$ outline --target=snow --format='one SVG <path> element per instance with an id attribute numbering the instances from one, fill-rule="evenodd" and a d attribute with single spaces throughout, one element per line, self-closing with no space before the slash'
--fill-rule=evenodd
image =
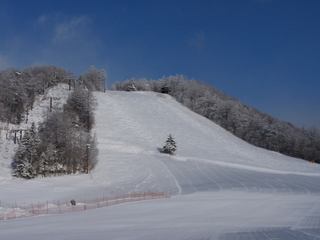
<path id="1" fill-rule="evenodd" d="M 300 236 L 295 239 L 312 239 L 309 234 L 316 234 L 320 220 L 320 209 L 317 205 L 320 195 L 320 165 L 289 157 L 253 146 L 243 141 L 212 122 L 192 112 L 167 95 L 148 92 L 124 92 L 108 91 L 94 94 L 97 104 L 95 112 L 96 123 L 93 132 L 97 138 L 99 154 L 97 167 L 88 175 L 77 175 L 34 179 L 28 181 L 11 178 L 8 169 L 8 158 L 2 157 L 6 154 L 1 147 L 0 168 L 0 199 L 3 212 L 7 208 L 15 205 L 58 200 L 67 201 L 74 198 L 78 201 L 133 192 L 166 192 L 173 195 L 172 199 L 125 204 L 108 208 L 56 216 L 38 217 L 8 221 L 0 224 L 0 239 L 17 239 L 22 236 L 26 239 L 86 239 L 90 238 L 99 239 L 137 239 L 231 239 L 243 236 L 239 239 L 269 239 L 264 236 L 281 236 L 285 239 L 291 239 L 287 236 Z M 162 147 L 169 134 L 172 134 L 177 144 L 177 151 L 175 155 L 160 154 L 158 148 Z M 45 116 L 40 109 L 36 114 L 30 114 L 30 118 L 42 120 Z M 69 92 L 59 89 L 60 99 L 66 99 Z M 46 104 L 39 101 L 36 105 Z"/>
<path id="2" fill-rule="evenodd" d="M 134 239 L 139 240 L 160 239 L 225 239 L 229 240 L 238 239 L 287 239 L 313 239 L 306 234 L 319 228 L 320 210 L 318 203 L 320 197 L 311 195 L 295 194 L 246 193 L 241 191 L 221 191 L 177 196 L 170 199 L 141 202 L 118 205 L 106 208 L 68 214 L 37 217 L 7 221 L 0 224 L 0 239 L 11 240 L 17 239 L 36 240 L 52 240 L 57 239 L 80 240 L 93 239 L 97 240 L 112 239 Z M 313 216 L 311 223 L 306 229 L 304 223 Z M 311 215 L 311 210 L 316 211 L 316 215 Z M 276 234 L 279 238 L 270 238 Z"/>

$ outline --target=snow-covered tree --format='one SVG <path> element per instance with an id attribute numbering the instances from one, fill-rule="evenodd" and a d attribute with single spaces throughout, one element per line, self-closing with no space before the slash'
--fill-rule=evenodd
<path id="1" fill-rule="evenodd" d="M 91 92 L 84 89 L 80 87 L 77 87 L 69 97 L 64 107 L 64 112 L 69 115 L 68 119 L 77 118 L 72 120 L 75 122 L 79 121 L 81 125 L 83 125 L 87 130 L 91 129 L 93 122 L 93 116 L 92 112 L 93 98 Z"/>
<path id="2" fill-rule="evenodd" d="M 85 86 L 88 90 L 95 91 L 104 91 L 105 89 L 105 83 L 107 76 L 106 71 L 103 69 L 98 69 L 93 66 L 91 66 L 87 72 L 80 76 L 79 80 L 80 84 Z"/>
<path id="3" fill-rule="evenodd" d="M 13 175 L 16 177 L 30 179 L 35 177 L 35 172 L 30 162 L 26 159 L 22 159 L 22 160 L 16 163 L 16 167 L 15 167 Z"/>
<path id="4" fill-rule="evenodd" d="M 56 85 L 59 83 L 68 83 L 72 79 L 72 75 L 63 69 L 52 66 L 34 66 L 23 70 L 11 69 L 0 71 L 0 121 L 6 121 L 11 123 L 18 124 L 23 120 L 27 109 L 32 109 L 35 98 L 38 94 L 43 94 L 46 89 Z"/>
<path id="5" fill-rule="evenodd" d="M 93 102 L 92 96 L 90 92 L 81 85 L 76 87 L 69 97 L 63 109 L 63 112 L 53 112 L 44 122 L 40 124 L 39 133 L 41 140 L 41 158 L 39 162 L 39 174 L 44 176 L 51 175 L 56 175 L 78 173 L 87 173 L 94 167 L 95 163 L 96 153 L 95 142 L 90 133 L 94 120 L 92 108 Z"/>
<path id="6" fill-rule="evenodd" d="M 34 123 L 33 123 L 30 129 L 26 131 L 20 143 L 17 151 L 15 155 L 14 160 L 12 164 L 13 170 L 13 176 L 29 179 L 34 178 L 36 175 L 36 171 L 38 163 L 38 147 L 40 142 L 39 139 L 38 135 L 36 131 Z"/>
<path id="7" fill-rule="evenodd" d="M 60 161 L 58 152 L 56 148 L 53 144 L 49 143 L 46 150 L 40 155 L 39 162 L 39 168 L 38 174 L 39 174 L 45 177 L 47 176 L 61 174 L 66 172 L 64 166 Z"/>
<path id="8" fill-rule="evenodd" d="M 174 139 L 171 134 L 170 134 L 167 139 L 164 146 L 162 147 L 161 152 L 164 153 L 173 155 L 177 149 L 176 143 Z"/>
<path id="9" fill-rule="evenodd" d="M 126 90 L 129 91 L 137 91 L 137 89 L 133 81 L 128 85 Z"/>
<path id="10" fill-rule="evenodd" d="M 44 178 L 47 174 L 49 162 L 48 163 L 48 158 L 45 153 L 44 151 L 40 156 L 39 161 L 39 163 L 38 174 L 44 176 Z"/>

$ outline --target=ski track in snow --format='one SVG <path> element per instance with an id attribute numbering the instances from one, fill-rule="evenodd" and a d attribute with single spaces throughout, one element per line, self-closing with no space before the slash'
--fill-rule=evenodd
<path id="1" fill-rule="evenodd" d="M 178 190 L 178 194 L 181 194 L 182 193 L 182 189 L 177 179 L 170 169 L 165 163 L 165 162 L 162 161 L 162 162 L 169 174 L 173 179 Z"/>

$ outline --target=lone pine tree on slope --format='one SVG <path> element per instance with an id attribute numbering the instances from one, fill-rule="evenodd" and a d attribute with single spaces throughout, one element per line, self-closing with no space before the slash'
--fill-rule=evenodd
<path id="1" fill-rule="evenodd" d="M 161 152 L 164 153 L 173 155 L 177 149 L 176 143 L 174 139 L 170 133 L 166 141 L 164 146 L 162 147 Z"/>

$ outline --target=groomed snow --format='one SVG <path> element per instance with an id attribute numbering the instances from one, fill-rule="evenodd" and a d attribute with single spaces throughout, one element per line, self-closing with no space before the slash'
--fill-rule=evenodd
<path id="1" fill-rule="evenodd" d="M 50 200 L 90 199 L 96 197 L 116 195 L 131 192 L 158 191 L 173 194 L 183 194 L 168 200 L 121 205 L 110 208 L 68 215 L 16 220 L 0 226 L 0 239 L 13 239 L 24 231 L 9 231 L 19 225 L 35 239 L 59 239 L 59 236 L 70 236 L 65 239 L 81 239 L 79 233 L 88 237 L 91 232 L 98 231 L 94 239 L 104 239 L 106 233 L 112 239 L 149 239 L 155 236 L 159 239 L 215 239 L 218 235 L 223 239 L 235 239 L 232 232 L 242 232 L 243 239 L 268 239 L 261 236 L 282 234 L 297 236 L 302 233 L 293 229 L 306 219 L 311 218 L 312 231 L 320 228 L 317 224 L 320 211 L 316 204 L 319 200 L 320 186 L 320 165 L 293 158 L 252 146 L 231 134 L 210 121 L 192 112 L 167 95 L 148 92 L 119 92 L 109 91 L 105 93 L 95 93 L 97 105 L 95 112 L 96 123 L 94 132 L 97 138 L 99 152 L 97 165 L 90 175 L 81 175 L 56 177 L 26 181 L 14 179 L 6 175 L 0 179 L 0 199 L 4 208 L 16 203 L 44 202 Z M 160 154 L 156 148 L 160 148 L 170 133 L 177 141 L 178 150 L 175 156 Z M 55 228 L 60 229 L 62 233 L 49 234 Z M 256 234 L 246 235 L 247 230 Z M 152 222 L 159 216 L 160 222 Z M 150 233 L 152 228 L 156 234 Z M 39 223 L 42 229 L 37 229 Z M 297 239 L 310 239 L 301 237 Z"/>
<path id="2" fill-rule="evenodd" d="M 220 192 L 198 193 L 187 195 L 182 195 L 164 200 L 157 200 L 126 204 L 82 212 L 48 216 L 34 217 L 26 219 L 18 219 L 0 223 L 0 239 L 9 240 L 23 239 L 28 240 L 54 240 L 58 239 L 75 240 L 86 240 L 90 239 L 99 240 L 111 239 L 150 240 L 176 239 L 191 240 L 201 240 L 205 239 L 220 240 L 272 240 L 312 240 L 312 235 L 319 230 L 320 211 L 318 196 L 299 194 L 294 195 L 279 193 L 275 194 L 265 193 L 251 193 L 232 191 L 222 191 Z"/>

